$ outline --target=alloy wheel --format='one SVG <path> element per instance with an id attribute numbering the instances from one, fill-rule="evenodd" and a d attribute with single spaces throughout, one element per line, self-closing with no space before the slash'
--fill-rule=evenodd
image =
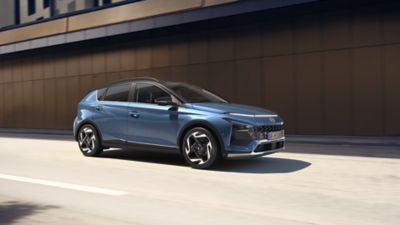
<path id="1" fill-rule="evenodd" d="M 187 157 L 193 164 L 202 165 L 208 162 L 212 156 L 213 150 L 214 152 L 214 147 L 210 138 L 207 134 L 200 131 L 196 131 L 187 136 L 187 137 L 185 141 L 185 145 L 184 147 L 185 153 Z"/>
<path id="2" fill-rule="evenodd" d="M 80 132 L 79 134 L 78 141 L 82 151 L 85 153 L 89 154 L 93 151 L 95 150 L 97 141 L 95 133 L 93 129 L 89 127 L 84 127 Z"/>

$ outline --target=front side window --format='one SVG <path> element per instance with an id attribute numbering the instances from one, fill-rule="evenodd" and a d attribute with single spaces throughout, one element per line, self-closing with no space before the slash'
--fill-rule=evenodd
<path id="1" fill-rule="evenodd" d="M 111 86 L 108 88 L 104 97 L 104 101 L 112 101 L 127 102 L 129 97 L 129 95 L 130 83 L 121 83 L 123 84 L 118 84 Z"/>
<path id="2" fill-rule="evenodd" d="M 158 102 L 165 101 L 171 101 L 177 103 L 179 102 L 172 96 L 171 95 L 160 88 L 152 84 L 146 83 L 137 83 L 136 88 L 136 92 L 135 96 L 137 102 L 142 103 L 157 104 Z"/>

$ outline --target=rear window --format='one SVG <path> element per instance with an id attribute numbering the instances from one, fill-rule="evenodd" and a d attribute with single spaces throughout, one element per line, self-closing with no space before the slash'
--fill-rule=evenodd
<path id="1" fill-rule="evenodd" d="M 121 84 L 117 84 L 112 86 L 108 88 L 105 95 L 104 96 L 103 100 L 106 101 L 112 101 L 127 102 L 128 100 L 130 85 L 130 83 L 123 83 Z"/>
<path id="2" fill-rule="evenodd" d="M 91 91 L 80 101 L 82 102 L 91 101 L 95 101 L 96 97 L 97 96 L 96 91 Z"/>

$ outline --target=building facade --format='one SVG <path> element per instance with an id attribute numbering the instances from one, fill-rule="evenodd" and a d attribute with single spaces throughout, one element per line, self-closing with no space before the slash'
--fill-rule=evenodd
<path id="1" fill-rule="evenodd" d="M 367 135 L 400 135 L 400 3 L 393 1 L 331 1 L 219 0 L 193 0 L 187 1 L 169 0 L 117 1 L 48 1 L 35 0 L 35 13 L 29 15 L 29 1 L 21 1 L 17 4 L 8 4 L 15 12 L 20 11 L 19 17 L 13 17 L 6 13 L 0 13 L 0 113 L 0 128 L 39 128 L 70 129 L 75 115 L 76 105 L 88 90 L 112 81 L 137 76 L 150 76 L 167 80 L 185 81 L 207 88 L 230 101 L 268 108 L 280 114 L 285 119 L 287 134 Z"/>

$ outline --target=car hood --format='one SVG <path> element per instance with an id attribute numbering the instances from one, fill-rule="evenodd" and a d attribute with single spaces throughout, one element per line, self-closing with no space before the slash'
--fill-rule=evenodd
<path id="1" fill-rule="evenodd" d="M 225 114 L 223 113 L 232 113 L 250 115 L 277 115 L 273 112 L 262 108 L 251 106 L 238 104 L 224 103 L 191 103 L 191 106 L 195 109 L 208 112 Z"/>

